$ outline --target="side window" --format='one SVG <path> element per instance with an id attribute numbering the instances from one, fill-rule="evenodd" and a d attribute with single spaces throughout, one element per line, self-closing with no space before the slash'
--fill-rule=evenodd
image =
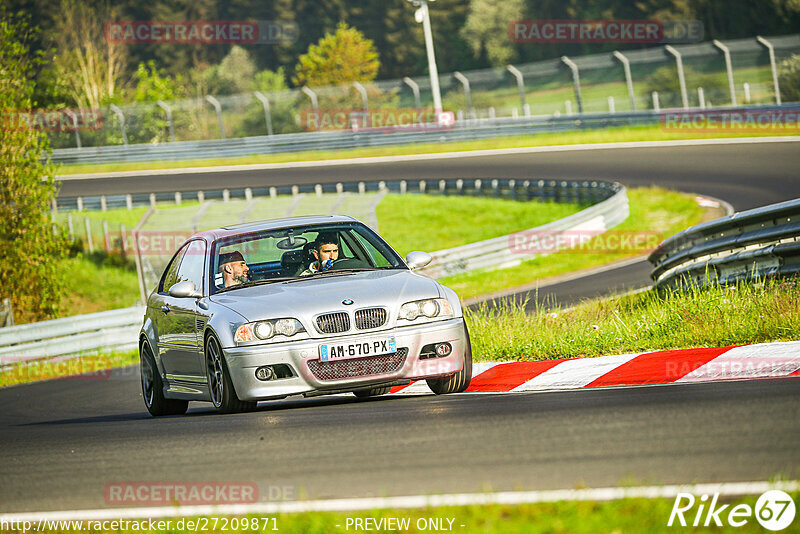
<path id="1" fill-rule="evenodd" d="M 182 259 L 185 254 L 188 247 L 184 246 L 174 257 L 172 261 L 167 268 L 161 280 L 158 291 L 162 293 L 168 292 L 169 288 L 177 282 L 177 271 Z"/>
<path id="2" fill-rule="evenodd" d="M 206 261 L 206 249 L 205 242 L 201 240 L 195 240 L 190 242 L 182 259 L 177 272 L 176 282 L 189 281 L 193 282 L 198 291 L 203 291 L 203 282 L 204 268 Z"/>
<path id="3" fill-rule="evenodd" d="M 389 267 L 391 264 L 388 259 L 375 248 L 376 247 L 357 231 L 352 231 L 352 233 L 363 247 L 370 257 L 370 263 L 376 267 Z"/>

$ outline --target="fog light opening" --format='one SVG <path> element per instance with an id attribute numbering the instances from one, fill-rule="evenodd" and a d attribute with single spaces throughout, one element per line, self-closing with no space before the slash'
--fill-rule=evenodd
<path id="1" fill-rule="evenodd" d="M 270 380 L 274 378 L 275 374 L 271 366 L 263 366 L 256 369 L 255 374 L 256 378 L 262 381 L 266 381 Z"/>
<path id="2" fill-rule="evenodd" d="M 435 348 L 437 356 L 441 357 L 445 357 L 451 354 L 452 350 L 452 347 L 450 343 L 445 342 L 443 343 L 438 343 Z"/>

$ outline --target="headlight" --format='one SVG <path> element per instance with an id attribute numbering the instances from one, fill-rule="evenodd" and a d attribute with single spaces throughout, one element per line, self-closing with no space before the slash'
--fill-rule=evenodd
<path id="1" fill-rule="evenodd" d="M 404 320 L 412 321 L 420 317 L 432 318 L 437 317 L 448 317 L 453 315 L 453 310 L 448 300 L 444 298 L 438 298 L 436 299 L 430 299 L 408 302 L 402 305 L 398 317 Z"/>
<path id="2" fill-rule="evenodd" d="M 280 319 L 270 320 L 244 324 L 238 327 L 234 336 L 234 340 L 239 343 L 270 339 L 278 335 L 289 337 L 306 330 L 298 320 L 291 318 L 282 318 Z"/>

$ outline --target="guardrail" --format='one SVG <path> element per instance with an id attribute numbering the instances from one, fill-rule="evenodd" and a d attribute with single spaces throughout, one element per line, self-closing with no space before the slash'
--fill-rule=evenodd
<path id="1" fill-rule="evenodd" d="M 88 314 L 3 328 L 0 332 L 0 367 L 22 362 L 109 349 L 120 350 L 132 350 L 137 348 L 138 335 L 145 309 L 142 305 L 130 308 Z"/>
<path id="2" fill-rule="evenodd" d="M 742 212 L 691 227 L 669 238 L 650 254 L 648 259 L 654 266 L 651 276 L 657 289 L 734 282 L 739 280 L 758 279 L 793 275 L 800 272 L 800 198 Z"/>
<path id="3" fill-rule="evenodd" d="M 598 182 L 570 182 L 571 186 L 577 189 L 574 193 L 577 198 L 587 198 L 593 193 L 595 197 L 602 196 L 604 200 L 577 213 L 554 222 L 524 231 L 517 234 L 532 233 L 549 236 L 555 239 L 559 236 L 579 229 L 588 232 L 601 233 L 621 223 L 628 217 L 629 209 L 626 190 L 620 183 Z M 435 278 L 464 273 L 480 269 L 510 267 L 521 263 L 521 255 L 513 250 L 513 234 L 431 253 L 433 260 L 426 268 L 420 269 L 422 273 Z"/>
<path id="4" fill-rule="evenodd" d="M 229 157 L 286 153 L 310 150 L 339 150 L 365 147 L 478 140 L 506 136 L 641 124 L 658 124 L 668 110 L 643 110 L 612 113 L 588 113 L 558 116 L 541 116 L 468 119 L 455 122 L 453 128 L 435 128 L 408 131 L 401 128 L 393 131 L 379 130 L 348 130 L 328 132 L 312 132 L 202 141 L 196 141 L 58 149 L 53 151 L 52 158 L 55 163 L 70 164 L 152 161 Z M 785 112 L 800 110 L 800 104 L 739 107 L 748 111 Z M 724 112 L 727 108 L 717 107 L 714 112 Z M 709 111 L 694 107 L 693 112 Z"/>

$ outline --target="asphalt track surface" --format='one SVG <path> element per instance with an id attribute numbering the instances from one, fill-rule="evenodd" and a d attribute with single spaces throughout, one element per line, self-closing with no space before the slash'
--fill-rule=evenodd
<path id="1" fill-rule="evenodd" d="M 662 484 L 766 480 L 776 476 L 800 478 L 800 378 L 787 379 L 516 394 L 465 394 L 448 396 L 386 397 L 363 401 L 347 396 L 261 403 L 257 412 L 220 417 L 203 404 L 193 404 L 187 416 L 153 419 L 144 411 L 136 369 L 118 370 L 107 380 L 72 379 L 0 389 L 0 512 L 14 512 L 108 507 L 103 488 L 114 482 L 233 481 L 259 484 L 262 498 L 270 498 L 270 488 L 285 488 L 287 498 L 400 495 L 501 490 L 616 486 L 620 484 Z M 619 180 L 629 186 L 656 185 L 723 198 L 740 210 L 800 196 L 800 143 L 789 143 L 566 152 L 292 170 L 261 171 L 218 175 L 185 175 L 63 182 L 62 196 L 184 190 L 226 187 L 401 178 L 497 177 Z M 631 286 L 636 285 L 636 263 L 625 271 L 586 280 L 583 291 L 568 281 L 562 290 L 582 293 L 610 287 L 609 276 Z"/>
<path id="2" fill-rule="evenodd" d="M 719 198 L 729 202 L 738 211 L 800 197 L 800 141 L 774 143 L 738 143 L 713 145 L 624 148 L 471 156 L 467 153 L 457 158 L 312 167 L 181 174 L 146 175 L 120 178 L 101 178 L 63 181 L 59 195 L 68 197 L 86 195 L 183 191 L 304 184 L 411 179 L 495 178 L 584 180 L 589 179 L 617 180 L 629 187 L 652 185 Z M 635 264 L 576 280 L 550 285 L 538 292 L 524 291 L 510 297 L 516 301 L 528 301 L 528 309 L 539 304 L 566 306 L 598 296 L 649 286 L 651 265 L 644 260 Z"/>
<path id="3" fill-rule="evenodd" d="M 407 495 L 510 490 L 572 489 L 578 486 L 607 487 L 631 482 L 637 485 L 768 480 L 777 475 L 800 478 L 800 378 L 537 393 L 391 396 L 362 401 L 350 396 L 264 402 L 255 413 L 216 415 L 207 404 L 193 403 L 187 415 L 153 419 L 144 410 L 135 368 L 105 380 L 60 380 L 0 390 L 0 512 L 106 508 L 105 485 L 126 482 L 222 481 L 257 484 L 262 499 L 281 494 L 293 499 Z"/>

